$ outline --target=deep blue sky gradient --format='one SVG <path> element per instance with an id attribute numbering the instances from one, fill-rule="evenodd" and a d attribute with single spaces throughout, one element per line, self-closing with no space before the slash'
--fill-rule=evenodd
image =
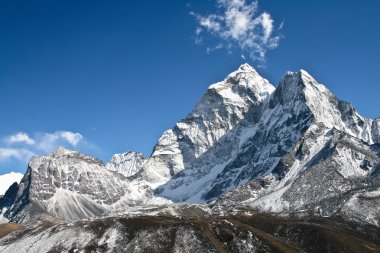
<path id="1" fill-rule="evenodd" d="M 66 130 L 80 133 L 97 148 L 81 150 L 100 158 L 106 162 L 113 154 L 130 150 L 139 151 L 149 155 L 162 132 L 171 127 L 189 112 L 210 84 L 220 80 L 243 63 L 238 50 L 229 55 L 224 49 L 207 54 L 205 45 L 197 46 L 194 42 L 195 19 L 188 14 L 191 10 L 205 15 L 216 10 L 213 1 L 86 1 L 39 0 L 32 1 L 9 0 L 0 2 L 0 138 L 21 131 L 29 133 Z M 257 70 L 276 85 L 285 72 L 305 69 L 319 81 L 325 84 L 339 97 L 352 103 L 363 116 L 379 117 L 380 71 L 380 1 L 374 0 L 353 1 L 327 0 L 309 1 L 299 0 L 285 1 L 263 0 L 259 2 L 260 11 L 268 11 L 274 19 L 276 27 L 284 20 L 283 37 L 278 48 L 268 53 L 266 68 Z M 26 164 L 14 162 L 5 164 L 0 169 L 0 174 L 9 171 L 25 171 Z"/>

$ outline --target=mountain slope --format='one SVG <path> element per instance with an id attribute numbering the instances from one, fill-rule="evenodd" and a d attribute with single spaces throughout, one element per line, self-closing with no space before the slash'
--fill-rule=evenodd
<path id="1" fill-rule="evenodd" d="M 379 176 L 380 168 L 379 148 L 375 145 L 369 145 L 364 142 L 338 130 L 313 126 L 287 155 L 283 157 L 271 173 L 253 180 L 246 184 L 238 187 L 219 198 L 214 205 L 216 209 L 224 210 L 231 206 L 245 206 L 263 212 L 288 213 L 306 213 L 311 210 L 318 210 L 318 215 L 331 216 L 338 214 L 346 217 L 379 225 L 380 217 L 378 210 L 380 198 L 380 180 Z"/>
<path id="2" fill-rule="evenodd" d="M 249 65 L 245 64 L 237 70 L 229 75 L 224 81 L 211 85 L 200 101 L 186 118 L 178 122 L 174 128 L 167 131 L 162 135 L 155 147 L 152 155 L 144 166 L 143 173 L 143 178 L 149 182 L 157 184 L 161 184 L 166 182 L 171 178 L 182 171 L 186 168 L 191 166 L 206 152 L 213 146 L 228 132 L 243 120 L 252 117 L 251 121 L 256 121 L 255 117 L 260 114 L 262 104 L 268 97 L 273 92 L 274 88 L 267 80 L 263 78 Z M 215 159 L 209 162 L 217 161 Z"/>
<path id="3" fill-rule="evenodd" d="M 111 171 L 115 171 L 125 176 L 125 177 L 129 177 L 134 175 L 141 170 L 143 166 L 146 162 L 148 158 L 143 154 L 142 153 L 132 152 L 126 152 L 128 153 L 119 154 L 115 154 L 108 163 L 107 162 L 106 168 Z"/>
<path id="4" fill-rule="evenodd" d="M 256 215 L 237 215 L 206 217 L 197 217 L 191 216 L 183 218 L 162 215 L 134 217 L 123 216 L 91 219 L 59 224 L 50 222 L 38 223 L 28 228 L 21 229 L 0 239 L 0 252 L 9 253 L 74 252 L 269 252 L 340 252 L 349 253 L 357 252 L 368 253 L 380 251 L 379 228 L 367 225 L 345 222 L 341 220 L 328 218 L 323 220 L 311 217 L 305 219 L 291 218 L 254 214 Z"/>

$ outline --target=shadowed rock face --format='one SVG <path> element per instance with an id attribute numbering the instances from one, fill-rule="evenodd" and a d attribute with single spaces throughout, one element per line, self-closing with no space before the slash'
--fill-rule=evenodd
<path id="1" fill-rule="evenodd" d="M 11 206 L 14 202 L 16 198 L 18 190 L 18 183 L 16 182 L 14 183 L 13 183 L 5 193 L 3 197 L 0 198 L 0 214 L 4 207 L 5 208 L 7 209 L 11 207 Z"/>
<path id="2" fill-rule="evenodd" d="M 372 128 L 372 132 L 373 140 L 375 143 L 380 143 L 380 118 L 376 118 L 373 122 Z"/>
<path id="3" fill-rule="evenodd" d="M 216 201 L 214 208 L 224 210 L 231 206 L 244 206 L 264 212 L 287 213 L 305 212 L 319 208 L 324 216 L 330 216 L 338 214 L 347 218 L 368 222 L 379 226 L 380 216 L 378 209 L 380 197 L 380 181 L 379 175 L 380 161 L 377 145 L 373 146 L 335 129 L 329 130 L 313 126 L 288 154 L 282 157 L 280 161 L 270 174 L 251 181 L 247 184 L 240 186 L 225 194 Z"/>
<path id="4" fill-rule="evenodd" d="M 0 239 L 0 251 L 4 253 L 12 252 L 29 253 L 74 251 L 97 252 L 346 252 L 376 252 L 380 250 L 379 231 L 378 227 L 367 226 L 346 222 L 338 217 L 325 219 L 315 218 L 281 218 L 275 216 L 254 214 L 249 216 L 235 215 L 207 217 L 200 218 L 195 216 L 179 218 L 171 216 L 114 217 L 99 219 L 78 221 L 70 223 L 55 223 L 47 222 L 39 223 L 27 228 L 23 228 L 5 237 Z"/>

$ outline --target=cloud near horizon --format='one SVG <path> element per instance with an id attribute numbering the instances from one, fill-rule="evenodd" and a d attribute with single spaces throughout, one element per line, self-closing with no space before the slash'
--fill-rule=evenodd
<path id="1" fill-rule="evenodd" d="M 250 2 L 245 0 L 216 0 L 217 11 L 206 16 L 203 16 L 197 13 L 191 12 L 189 13 L 196 18 L 197 26 L 195 32 L 195 44 L 204 44 L 207 33 L 217 40 L 216 44 L 207 47 L 208 53 L 218 49 L 225 48 L 231 53 L 233 49 L 240 49 L 242 59 L 248 57 L 253 61 L 257 61 L 262 67 L 265 62 L 266 54 L 268 50 L 279 47 L 280 35 L 275 32 L 273 17 L 268 12 L 258 13 L 258 1 L 254 1 Z M 283 23 L 281 23 L 278 30 L 282 29 Z"/>
<path id="2" fill-rule="evenodd" d="M 6 161 L 10 159 L 15 159 L 22 162 L 28 162 L 32 156 L 36 155 L 34 154 L 33 151 L 23 148 L 7 148 L 1 147 L 0 150 L 0 162 Z"/>
<path id="3" fill-rule="evenodd" d="M 25 143 L 29 145 L 31 145 L 35 144 L 35 141 L 28 136 L 29 135 L 23 132 L 19 132 L 18 134 L 12 135 L 7 138 L 7 142 L 10 143 Z"/>
<path id="4" fill-rule="evenodd" d="M 32 156 L 43 155 L 51 152 L 56 149 L 60 146 L 64 146 L 72 148 L 76 147 L 84 141 L 84 137 L 79 133 L 72 132 L 68 131 L 55 131 L 57 132 L 49 133 L 43 132 L 38 133 L 34 133 L 32 138 L 29 134 L 23 132 L 19 132 L 13 135 L 7 136 L 3 139 L 2 144 L 0 147 L 0 162 L 8 161 L 14 159 L 21 162 L 25 162 L 29 161 Z"/>

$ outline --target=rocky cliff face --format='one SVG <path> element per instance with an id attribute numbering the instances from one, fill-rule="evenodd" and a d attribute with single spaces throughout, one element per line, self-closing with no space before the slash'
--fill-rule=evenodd
<path id="1" fill-rule="evenodd" d="M 317 209 L 320 215 L 328 216 L 341 215 L 349 219 L 353 218 L 378 225 L 380 220 L 380 215 L 377 208 L 380 198 L 380 182 L 379 177 L 380 161 L 378 148 L 374 145 L 370 145 L 360 140 L 338 130 L 316 125 L 309 129 L 290 152 L 281 158 L 279 162 L 269 174 L 255 179 L 246 184 L 242 185 L 223 195 L 216 202 L 214 208 L 224 210 L 232 206 L 246 206 L 250 209 L 266 212 L 283 213 L 301 213 Z"/>
<path id="2" fill-rule="evenodd" d="M 15 201 L 17 195 L 18 189 L 18 183 L 16 182 L 12 184 L 2 197 L 0 197 L 0 224 L 8 222 L 8 218 L 7 220 L 4 216 L 8 209 L 12 206 Z"/>
<path id="3" fill-rule="evenodd" d="M 112 157 L 110 161 L 106 166 L 108 170 L 117 172 L 121 174 L 126 177 L 129 177 L 134 175 L 141 170 L 143 166 L 146 162 L 148 158 L 143 154 L 142 153 L 132 152 L 128 152 L 126 153 L 120 154 L 116 154 Z"/>
<path id="4" fill-rule="evenodd" d="M 31 213 L 41 212 L 46 215 L 50 215 L 58 217 L 67 217 L 67 219 L 74 219 L 102 215 L 106 210 L 102 205 L 109 205 L 118 201 L 127 191 L 113 174 L 106 170 L 103 163 L 99 160 L 81 154 L 77 152 L 67 150 L 60 148 L 50 155 L 41 157 L 34 157 L 30 162 L 26 173 L 20 184 L 15 205 L 7 213 L 14 215 L 21 221 L 29 221 Z"/>
<path id="5" fill-rule="evenodd" d="M 227 133 L 233 129 L 244 120 L 248 120 L 254 123 L 261 113 L 261 108 L 263 103 L 269 96 L 273 92 L 274 88 L 267 80 L 263 78 L 250 66 L 246 64 L 241 66 L 238 70 L 230 74 L 224 81 L 211 85 L 208 89 L 206 93 L 188 116 L 176 124 L 174 128 L 167 131 L 162 135 L 155 147 L 152 155 L 144 167 L 143 177 L 148 181 L 154 183 L 165 183 L 178 173 L 191 166 L 197 161 Z M 214 162 L 216 159 L 209 162 Z"/>

